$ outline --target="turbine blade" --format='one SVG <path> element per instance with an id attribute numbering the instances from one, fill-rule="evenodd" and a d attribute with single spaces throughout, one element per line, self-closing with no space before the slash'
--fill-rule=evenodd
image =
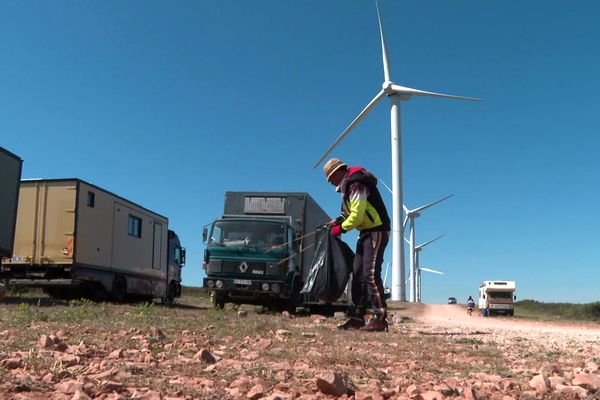
<path id="1" fill-rule="evenodd" d="M 361 112 L 344 131 L 328 149 L 314 166 L 313 168 L 317 168 L 328 154 L 349 134 L 351 130 L 357 126 L 358 124 L 385 95 L 382 89 L 368 104 Z"/>
<path id="2" fill-rule="evenodd" d="M 407 213 L 407 217 L 409 213 L 410 215 L 410 211 L 403 203 L 403 208 L 405 212 L 406 215 Z"/>
<path id="3" fill-rule="evenodd" d="M 406 224 L 408 220 L 408 216 L 407 216 L 404 218 L 403 225 L 402 225 L 404 229 L 406 226 Z"/>
<path id="4" fill-rule="evenodd" d="M 410 240 L 409 240 L 405 238 L 404 239 L 407 244 L 410 244 L 411 243 Z"/>
<path id="5" fill-rule="evenodd" d="M 384 73 L 384 81 L 387 82 L 391 81 L 389 72 L 390 68 L 388 56 L 388 52 L 386 43 L 382 20 L 381 17 L 378 0 L 375 0 L 378 18 L 380 32 L 382 52 L 382 57 Z"/>
<path id="6" fill-rule="evenodd" d="M 378 181 L 382 183 L 393 196 L 393 192 L 391 188 L 390 190 L 390 188 L 382 179 L 378 178 Z"/>
<path id="7" fill-rule="evenodd" d="M 428 204 L 415 209 L 413 212 L 419 212 L 428 208 L 445 200 L 453 196 L 454 196 L 454 193 L 443 198 Z"/>
<path id="8" fill-rule="evenodd" d="M 435 241 L 445 236 L 447 234 L 443 234 L 443 235 L 437 237 L 416 247 L 415 250 L 419 250 Z"/>
<path id="9" fill-rule="evenodd" d="M 482 101 L 482 99 L 451 95 L 420 90 L 418 89 L 411 88 L 398 85 L 392 85 L 391 87 L 394 92 L 401 95 L 416 96 L 421 96 L 440 97 L 444 98 L 457 99 L 477 101 Z"/>
<path id="10" fill-rule="evenodd" d="M 444 273 L 439 271 L 434 270 L 429 268 L 425 268 L 421 267 L 422 268 L 418 268 L 422 271 L 427 272 L 434 273 L 442 275 L 444 275 Z"/>

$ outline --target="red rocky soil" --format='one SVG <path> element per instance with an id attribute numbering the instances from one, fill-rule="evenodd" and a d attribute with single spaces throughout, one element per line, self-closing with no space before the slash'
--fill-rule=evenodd
<path id="1" fill-rule="evenodd" d="M 422 399 L 429 400 L 450 398 L 479 399 L 600 399 L 600 325 L 550 324 L 511 318 L 467 316 L 461 306 L 440 306 L 395 304 L 391 310 L 389 332 L 373 333 L 335 330 L 342 317 L 326 318 L 316 315 L 290 315 L 286 313 L 259 313 L 257 308 L 213 310 L 200 299 L 184 299 L 187 305 L 171 308 L 161 306 L 77 304 L 40 307 L 0 303 L 0 399 L 250 399 Z"/>

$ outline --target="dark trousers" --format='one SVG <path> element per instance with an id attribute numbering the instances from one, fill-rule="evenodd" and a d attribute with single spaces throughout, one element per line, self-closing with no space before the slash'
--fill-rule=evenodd
<path id="1" fill-rule="evenodd" d="M 364 317 L 367 307 L 371 307 L 375 316 L 381 318 L 385 318 L 387 310 L 387 305 L 385 300 L 383 283 L 381 277 L 381 266 L 383 262 L 383 255 L 389 239 L 389 232 L 385 231 L 374 231 L 360 233 L 357 244 L 353 267 L 352 288 L 352 299 L 354 306 L 350 313 L 359 317 Z"/>

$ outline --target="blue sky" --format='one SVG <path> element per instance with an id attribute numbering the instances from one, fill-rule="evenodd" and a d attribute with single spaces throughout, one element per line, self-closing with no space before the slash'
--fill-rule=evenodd
<path id="1" fill-rule="evenodd" d="M 332 215 L 338 214 L 339 198 L 312 165 L 380 88 L 383 77 L 375 6 L 371 0 L 299 1 L 201 1 L 2 2 L 0 15 L 0 145 L 24 158 L 23 178 L 80 177 L 167 216 L 189 251 L 183 284 L 201 286 L 202 226 L 221 214 L 225 190 L 307 191 Z M 448 235 L 421 252 L 421 265 L 444 271 L 446 276 L 423 275 L 423 301 L 444 302 L 449 295 L 462 299 L 475 294 L 480 281 L 490 279 L 517 280 L 517 297 L 545 301 L 598 302 L 599 260 L 600 139 L 598 135 L 600 72 L 600 4 L 593 1 L 564 2 L 554 1 L 381 1 L 391 61 L 392 79 L 400 85 L 486 99 L 480 103 L 421 98 L 402 103 L 405 204 L 411 209 L 454 192 L 454 197 L 426 211 L 417 222 L 417 243 L 444 233 Z M 386 98 L 332 154 L 354 165 L 361 164 L 391 185 L 389 103 Z M 344 237 L 353 247 L 355 234 Z M 382 190 L 391 211 L 391 198 Z"/>

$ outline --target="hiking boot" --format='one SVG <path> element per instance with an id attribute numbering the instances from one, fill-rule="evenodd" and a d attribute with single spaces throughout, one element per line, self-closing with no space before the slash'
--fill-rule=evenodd
<path id="1" fill-rule="evenodd" d="M 348 319 L 348 320 L 341 324 L 337 326 L 337 329 L 343 330 L 354 329 L 360 329 L 366 326 L 363 318 L 357 317 L 352 317 Z"/>
<path id="2" fill-rule="evenodd" d="M 385 319 L 381 319 L 377 317 L 373 317 L 369 322 L 367 325 L 362 328 L 363 331 L 374 332 L 388 331 L 388 324 L 386 320 Z"/>

